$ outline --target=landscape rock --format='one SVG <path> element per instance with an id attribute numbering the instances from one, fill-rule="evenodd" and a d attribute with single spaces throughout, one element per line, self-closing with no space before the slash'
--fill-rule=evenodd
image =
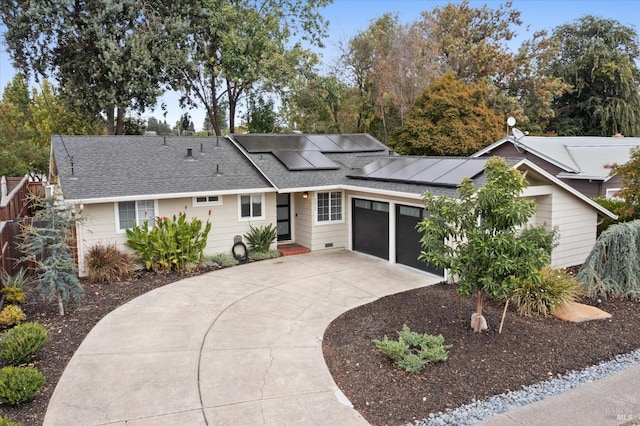
<path id="1" fill-rule="evenodd" d="M 557 307 L 552 313 L 555 316 L 563 320 L 573 322 L 580 322 L 611 318 L 611 314 L 593 306 L 583 304 L 575 302 L 564 302 Z"/>

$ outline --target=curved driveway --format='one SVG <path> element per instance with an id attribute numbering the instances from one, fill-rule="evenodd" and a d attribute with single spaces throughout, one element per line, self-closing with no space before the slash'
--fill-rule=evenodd
<path id="1" fill-rule="evenodd" d="M 367 425 L 366 421 L 354 410 L 336 386 L 323 359 L 322 336 L 329 323 L 343 312 L 386 295 L 435 283 L 439 278 L 348 251 L 339 250 L 278 258 L 220 270 L 183 280 L 151 291 L 118 308 L 100 321 L 77 350 L 60 380 L 50 402 L 43 425 Z"/>

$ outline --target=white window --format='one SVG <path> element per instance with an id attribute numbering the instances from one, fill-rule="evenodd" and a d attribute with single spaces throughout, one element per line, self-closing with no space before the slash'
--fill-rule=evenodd
<path id="1" fill-rule="evenodd" d="M 263 219 L 265 218 L 264 211 L 264 202 L 262 194 L 253 194 L 249 195 L 239 195 L 239 214 L 240 220 Z"/>
<path id="2" fill-rule="evenodd" d="M 203 196 L 193 197 L 193 207 L 202 206 L 210 206 L 221 205 L 223 204 L 222 200 L 222 196 L 216 195 L 207 195 Z"/>
<path id="3" fill-rule="evenodd" d="M 333 192 L 319 192 L 316 194 L 317 206 L 317 222 L 322 222 L 326 223 L 343 221 L 343 199 L 342 192 L 338 191 Z"/>
<path id="4" fill-rule="evenodd" d="M 117 230 L 122 232 L 123 230 L 132 228 L 136 225 L 141 225 L 146 219 L 151 227 L 155 222 L 156 215 L 155 200 L 143 200 L 141 201 L 135 201 L 121 202 L 117 203 L 116 216 Z"/>
<path id="5" fill-rule="evenodd" d="M 608 199 L 620 199 L 618 194 L 620 190 L 620 188 L 607 188 L 606 191 L 605 197 Z"/>

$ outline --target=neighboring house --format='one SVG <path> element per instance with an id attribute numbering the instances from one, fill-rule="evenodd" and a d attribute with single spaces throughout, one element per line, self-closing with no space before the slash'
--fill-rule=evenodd
<path id="1" fill-rule="evenodd" d="M 456 197 L 456 187 L 465 176 L 472 178 L 476 187 L 483 185 L 485 158 L 405 157 L 396 155 L 383 144 L 368 135 L 263 135 L 245 134 L 219 138 L 95 136 L 56 136 L 52 138 L 52 175 L 63 197 L 86 220 L 78 227 L 78 246 L 80 273 L 85 274 L 84 255 L 96 243 L 115 243 L 124 248 L 126 240 L 125 229 L 147 218 L 170 216 L 186 210 L 188 217 L 196 216 L 206 220 L 210 208 L 213 227 L 209 235 L 206 254 L 230 253 L 236 236 L 245 234 L 253 226 L 275 224 L 278 228 L 278 243 L 296 243 L 314 251 L 341 248 L 360 252 L 438 274 L 442 273 L 417 260 L 421 247 L 415 226 L 425 215 L 421 196 L 425 191 Z M 508 158 L 509 164 L 525 173 L 530 185 L 522 195 L 538 202 L 538 209 L 531 223 L 557 227 L 560 232 L 559 245 L 553 254 L 552 263 L 558 266 L 574 266 L 583 262 L 595 242 L 598 217 L 616 217 L 608 211 L 526 159 Z"/>
<path id="2" fill-rule="evenodd" d="M 631 149 L 640 145 L 640 138 L 629 138 L 618 135 L 611 137 L 597 137 L 593 136 L 565 137 L 522 136 L 518 138 L 514 136 L 508 136 L 477 152 L 471 156 L 477 158 L 493 156 L 508 157 L 522 157 L 528 159 L 559 179 L 586 195 L 590 197 L 600 196 L 610 198 L 615 196 L 620 187 L 621 177 L 610 175 L 610 169 L 606 167 L 615 163 L 623 164 L 629 161 Z"/>

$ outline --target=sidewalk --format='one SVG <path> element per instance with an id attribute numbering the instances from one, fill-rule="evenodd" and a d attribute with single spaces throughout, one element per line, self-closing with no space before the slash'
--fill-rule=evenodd
<path id="1" fill-rule="evenodd" d="M 539 426 L 557 425 L 572 426 L 603 426 L 629 424 L 639 424 L 633 421 L 640 418 L 640 366 L 635 366 L 608 377 L 589 383 L 566 392 L 522 407 L 499 415 L 480 423 L 483 426 L 512 426 L 516 425 Z"/>
<path id="2" fill-rule="evenodd" d="M 285 257 L 219 270 L 158 288 L 124 305 L 103 318 L 89 334 L 70 361 L 53 394 L 43 425 L 363 425 L 368 424 L 339 391 L 324 362 L 322 344 L 323 331 L 333 319 L 353 307 L 373 301 L 383 296 L 435 283 L 437 278 L 376 259 L 341 250 Z"/>

